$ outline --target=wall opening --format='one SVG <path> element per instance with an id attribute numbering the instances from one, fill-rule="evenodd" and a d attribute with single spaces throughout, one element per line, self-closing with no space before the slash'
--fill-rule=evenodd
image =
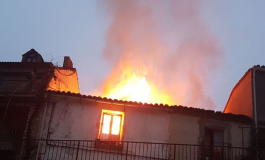
<path id="1" fill-rule="evenodd" d="M 99 140 L 110 141 L 120 141 L 122 138 L 123 127 L 124 117 L 124 112 L 108 110 L 102 110 L 101 116 L 99 133 L 98 138 Z"/>

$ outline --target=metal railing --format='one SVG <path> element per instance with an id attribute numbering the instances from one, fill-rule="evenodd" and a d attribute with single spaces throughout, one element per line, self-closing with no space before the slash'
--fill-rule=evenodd
<path id="1" fill-rule="evenodd" d="M 0 127 L 0 139 L 8 139 L 14 137 L 16 135 L 17 129 L 16 127 Z"/>
<path id="2" fill-rule="evenodd" d="M 237 147 L 219 146 L 194 145 L 186 144 L 153 143 L 145 142 L 114 141 L 104 141 L 72 140 L 0 140 L 0 159 L 13 160 L 104 160 L 140 160 L 144 159 L 149 160 L 246 160 L 247 158 L 252 159 L 256 151 L 250 149 Z M 264 150 L 260 150 L 259 153 L 264 153 Z"/>
<path id="3" fill-rule="evenodd" d="M 0 89 L 18 89 L 16 88 L 22 89 L 26 89 L 24 90 L 30 89 L 31 85 L 28 80 L 1 80 L 0 83 Z"/>

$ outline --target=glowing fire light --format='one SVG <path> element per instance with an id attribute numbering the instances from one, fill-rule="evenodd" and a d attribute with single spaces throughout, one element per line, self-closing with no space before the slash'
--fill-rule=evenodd
<path id="1" fill-rule="evenodd" d="M 112 127 L 111 134 L 116 135 L 118 135 L 120 130 L 120 125 L 121 117 L 119 116 L 113 116 L 113 123 Z"/>
<path id="2" fill-rule="evenodd" d="M 118 135 L 120 130 L 120 125 L 121 117 L 119 116 L 113 116 L 105 114 L 103 120 L 102 133 L 107 134 L 109 134 L 110 133 L 110 129 L 111 127 L 111 134 L 116 135 Z M 112 119 L 112 124 L 111 121 L 111 117 Z"/>
<path id="3" fill-rule="evenodd" d="M 120 82 L 110 93 L 108 96 L 109 97 L 115 99 L 123 99 L 131 101 L 135 101 L 142 102 L 150 103 L 150 100 L 149 95 L 151 91 L 151 87 L 147 84 L 146 79 L 145 77 L 136 76 L 134 73 L 132 76 L 125 80 Z"/>
<path id="4" fill-rule="evenodd" d="M 106 140 L 110 140 L 117 141 L 121 139 L 122 135 L 123 126 L 124 118 L 124 112 L 115 111 L 109 110 L 102 110 L 100 124 L 100 128 L 99 132 L 98 139 Z"/>
<path id="5" fill-rule="evenodd" d="M 129 101 L 135 101 L 145 103 L 157 103 L 172 104 L 172 103 L 169 96 L 163 92 L 162 91 L 158 91 L 157 88 L 146 80 L 145 76 L 141 76 L 137 75 L 133 72 L 129 77 L 127 73 L 126 76 L 122 76 L 120 77 L 118 84 L 117 82 L 111 87 L 107 87 L 110 89 L 106 90 L 104 97 L 105 96 L 114 99 L 119 99 Z"/>
<path id="6" fill-rule="evenodd" d="M 109 115 L 104 115 L 103 122 L 102 133 L 107 134 L 109 134 L 110 128 L 111 116 Z"/>

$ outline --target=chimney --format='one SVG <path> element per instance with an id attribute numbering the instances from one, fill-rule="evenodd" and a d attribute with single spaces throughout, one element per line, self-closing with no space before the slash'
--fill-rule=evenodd
<path id="1" fill-rule="evenodd" d="M 73 64 L 70 58 L 71 57 L 65 56 L 64 59 L 63 68 L 73 68 Z"/>

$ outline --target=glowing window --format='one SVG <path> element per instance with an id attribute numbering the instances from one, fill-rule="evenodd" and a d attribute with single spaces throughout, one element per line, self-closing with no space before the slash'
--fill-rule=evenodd
<path id="1" fill-rule="evenodd" d="M 99 136 L 98 138 L 102 140 L 118 141 L 121 140 L 122 136 L 123 124 L 124 117 L 124 113 L 123 112 L 106 110 L 102 110 L 100 128 L 99 132 Z"/>
<path id="2" fill-rule="evenodd" d="M 119 116 L 113 116 L 113 121 L 111 130 L 111 134 L 118 135 L 120 130 L 120 125 L 121 117 Z"/>
<path id="3" fill-rule="evenodd" d="M 103 119 L 102 129 L 102 133 L 107 134 L 109 134 L 111 119 L 111 115 L 104 114 Z"/>

